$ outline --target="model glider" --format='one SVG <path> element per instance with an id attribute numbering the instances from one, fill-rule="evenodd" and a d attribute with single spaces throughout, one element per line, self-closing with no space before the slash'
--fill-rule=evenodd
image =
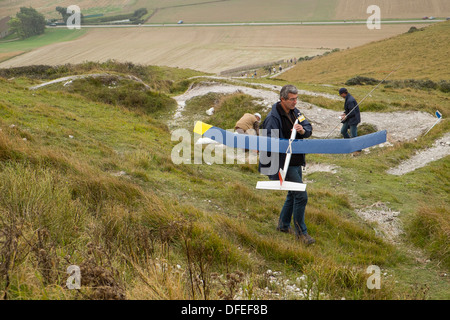
<path id="1" fill-rule="evenodd" d="M 308 154 L 312 153 L 333 154 L 342 154 L 354 152 L 386 142 L 386 130 L 350 139 L 311 139 L 307 140 L 295 139 L 296 131 L 293 130 L 290 139 L 286 139 L 262 136 L 257 136 L 237 133 L 229 131 L 199 121 L 195 123 L 194 132 L 200 135 L 232 148 L 239 148 L 263 152 L 286 153 L 286 159 L 283 167 L 279 172 L 279 181 L 258 181 L 256 189 L 304 191 L 306 188 L 306 184 L 285 181 L 285 178 L 292 154 Z M 299 122 L 298 118 L 295 123 Z"/>

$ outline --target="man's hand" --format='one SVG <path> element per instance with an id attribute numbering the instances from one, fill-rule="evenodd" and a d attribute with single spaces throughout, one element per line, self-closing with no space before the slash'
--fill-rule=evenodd
<path id="1" fill-rule="evenodd" d="M 296 124 L 295 126 L 294 124 L 294 128 L 298 133 L 303 135 L 303 133 L 304 135 L 306 131 L 304 129 L 300 124 Z"/>

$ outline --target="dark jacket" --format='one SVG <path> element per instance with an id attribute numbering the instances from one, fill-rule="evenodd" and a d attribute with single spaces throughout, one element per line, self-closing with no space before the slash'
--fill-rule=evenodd
<path id="1" fill-rule="evenodd" d="M 359 106 L 357 106 L 357 103 L 354 97 L 349 93 L 348 93 L 345 99 L 345 103 L 344 107 L 345 109 L 344 114 L 348 115 L 344 121 L 341 122 L 343 123 L 348 122 L 349 125 L 356 125 L 361 122 L 360 117 L 360 113 Z"/>
<path id="2" fill-rule="evenodd" d="M 269 137 L 289 139 L 291 130 L 295 121 L 301 114 L 298 109 L 290 110 L 289 116 L 291 117 L 292 123 L 285 118 L 279 111 L 280 107 L 280 102 L 278 102 L 272 106 L 272 109 L 262 124 L 262 129 L 266 129 L 260 133 Z M 272 159 L 275 159 L 271 157 L 278 157 L 279 160 L 276 172 L 272 172 L 272 175 L 269 175 L 269 178 L 278 180 L 278 172 L 280 168 L 283 168 L 286 156 L 286 153 L 278 153 L 270 152 L 266 155 Z M 302 135 L 298 133 L 295 138 L 298 139 L 309 138 L 312 134 L 312 127 L 308 120 L 305 119 L 299 123 L 305 129 L 305 134 Z M 305 166 L 305 154 L 292 154 L 289 166 Z M 260 162 L 260 170 L 262 173 L 261 168 L 268 167 L 271 165 Z M 260 159 L 261 161 L 261 154 Z"/>

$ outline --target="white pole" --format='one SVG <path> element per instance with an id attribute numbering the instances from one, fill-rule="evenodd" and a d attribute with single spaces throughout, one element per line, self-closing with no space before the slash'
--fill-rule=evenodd
<path id="1" fill-rule="evenodd" d="M 438 119 L 433 125 L 432 127 L 428 129 L 428 130 L 424 135 L 424 136 L 437 124 L 442 120 L 442 115 L 439 111 L 435 111 L 437 112 L 435 113 Z"/>

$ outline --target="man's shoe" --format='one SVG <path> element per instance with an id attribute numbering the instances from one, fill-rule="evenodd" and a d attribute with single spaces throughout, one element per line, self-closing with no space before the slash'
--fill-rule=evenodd
<path id="1" fill-rule="evenodd" d="M 315 243 L 316 241 L 309 235 L 307 234 L 297 235 L 297 239 L 307 245 L 311 245 Z"/>
<path id="2" fill-rule="evenodd" d="M 291 234 L 295 234 L 294 233 L 291 228 L 286 229 L 282 229 L 279 227 L 277 227 L 276 230 L 280 232 Z"/>

